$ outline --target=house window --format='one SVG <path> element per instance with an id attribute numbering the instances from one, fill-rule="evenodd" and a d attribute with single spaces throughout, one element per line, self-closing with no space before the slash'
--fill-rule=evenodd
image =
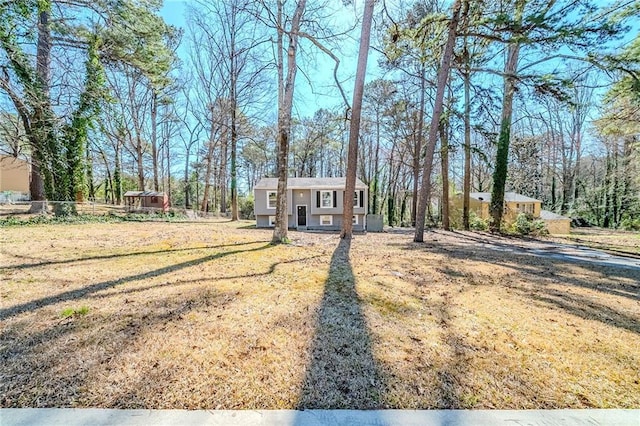
<path id="1" fill-rule="evenodd" d="M 360 206 L 360 203 L 359 198 L 360 192 L 359 191 L 355 191 L 354 194 L 354 201 L 353 206 L 356 207 Z"/>
<path id="2" fill-rule="evenodd" d="M 275 227 L 276 219 L 276 217 L 274 216 L 269 216 L 269 226 L 274 227 Z"/>
<path id="3" fill-rule="evenodd" d="M 320 191 L 320 202 L 321 200 L 320 207 L 323 208 L 331 208 L 334 206 L 333 199 L 333 191 Z"/>
<path id="4" fill-rule="evenodd" d="M 354 215 L 352 219 L 353 226 L 354 225 L 358 225 L 358 215 Z"/>
<path id="5" fill-rule="evenodd" d="M 275 209 L 276 207 L 277 194 L 276 191 L 268 191 L 267 194 L 267 208 L 270 209 Z"/>
<path id="6" fill-rule="evenodd" d="M 321 215 L 320 218 L 320 225 L 325 226 L 331 226 L 333 217 L 330 215 Z"/>
<path id="7" fill-rule="evenodd" d="M 151 203 L 156 204 L 158 203 L 158 197 L 156 196 L 152 196 L 151 199 Z"/>

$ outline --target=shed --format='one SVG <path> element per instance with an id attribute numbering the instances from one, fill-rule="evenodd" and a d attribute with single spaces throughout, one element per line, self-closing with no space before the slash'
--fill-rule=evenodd
<path id="1" fill-rule="evenodd" d="M 551 234 L 569 234 L 570 232 L 571 219 L 546 210 L 541 210 L 540 217 L 545 223 L 548 231 Z"/>
<path id="2" fill-rule="evenodd" d="M 124 195 L 126 212 L 133 212 L 137 211 L 148 212 L 161 211 L 166 213 L 169 209 L 169 200 L 168 195 L 163 192 L 147 191 L 127 191 Z"/>

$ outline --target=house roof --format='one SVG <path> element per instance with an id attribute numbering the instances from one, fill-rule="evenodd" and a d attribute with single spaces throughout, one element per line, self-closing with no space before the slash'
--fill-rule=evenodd
<path id="1" fill-rule="evenodd" d="M 542 201 L 529 197 L 513 192 L 505 192 L 504 197 L 505 202 L 540 202 Z M 469 194 L 471 198 L 484 202 L 491 202 L 491 193 L 487 192 L 473 192 Z"/>
<path id="2" fill-rule="evenodd" d="M 324 189 L 345 189 L 346 180 L 345 177 L 332 177 L 328 178 L 288 178 L 287 183 L 287 189 L 311 189 L 315 188 Z M 255 185 L 254 189 L 277 189 L 278 179 L 276 178 L 263 178 Z M 356 178 L 356 182 L 355 187 L 358 189 L 364 189 L 367 187 L 361 180 Z"/>
<path id="3" fill-rule="evenodd" d="M 546 220 L 570 220 L 570 218 L 545 210 L 541 210 L 540 214 L 540 218 Z"/>
<path id="4" fill-rule="evenodd" d="M 144 197 L 157 196 L 162 197 L 166 194 L 164 192 L 146 191 L 128 191 L 123 195 L 126 197 Z"/>

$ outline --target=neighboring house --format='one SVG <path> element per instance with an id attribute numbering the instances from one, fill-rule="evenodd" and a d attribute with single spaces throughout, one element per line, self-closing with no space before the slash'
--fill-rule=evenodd
<path id="1" fill-rule="evenodd" d="M 287 205 L 288 227 L 301 230 L 340 230 L 342 226 L 342 218 L 344 199 L 345 177 L 336 177 L 334 178 L 289 178 L 287 185 Z M 275 227 L 277 178 L 262 178 L 254 188 L 254 210 L 257 228 Z M 361 180 L 356 179 L 354 199 L 353 231 L 362 231 L 366 229 L 366 221 L 368 193 L 368 188 Z"/>
<path id="2" fill-rule="evenodd" d="M 519 213 L 523 213 L 530 214 L 533 218 L 542 219 L 545 223 L 550 234 L 566 234 L 570 233 L 570 225 L 571 219 L 542 209 L 541 208 L 542 201 L 513 192 L 505 192 L 504 199 L 504 220 L 508 222 L 513 222 Z M 486 220 L 490 218 L 490 213 L 491 193 L 485 192 L 475 192 L 470 194 L 470 211 L 472 211 L 481 218 Z M 462 210 L 462 195 L 459 195 L 455 201 L 456 207 Z"/>
<path id="3" fill-rule="evenodd" d="M 0 202 L 10 202 L 30 199 L 30 176 L 31 168 L 29 162 L 12 156 L 0 155 Z"/>
<path id="4" fill-rule="evenodd" d="M 168 197 L 164 192 L 144 191 L 128 191 L 124 194 L 125 206 L 126 212 L 133 212 L 137 211 L 148 212 L 161 211 L 166 213 L 169 209 L 169 201 Z"/>

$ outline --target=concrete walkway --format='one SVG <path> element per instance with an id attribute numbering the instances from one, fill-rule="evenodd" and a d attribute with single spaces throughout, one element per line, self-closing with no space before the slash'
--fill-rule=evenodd
<path id="1" fill-rule="evenodd" d="M 0 409 L 0 426 L 27 425 L 62 425 L 66 426 L 85 425 L 97 426 L 112 425 L 132 426 L 199 425 L 256 425 L 260 426 L 301 425 L 319 426 L 330 425 L 348 426 L 441 425 L 485 425 L 570 426 L 575 425 L 640 426 L 640 410 L 420 410 L 385 410 L 369 411 L 347 410 L 227 410 L 205 411 L 169 410 L 67 409 L 31 409 Z"/>

